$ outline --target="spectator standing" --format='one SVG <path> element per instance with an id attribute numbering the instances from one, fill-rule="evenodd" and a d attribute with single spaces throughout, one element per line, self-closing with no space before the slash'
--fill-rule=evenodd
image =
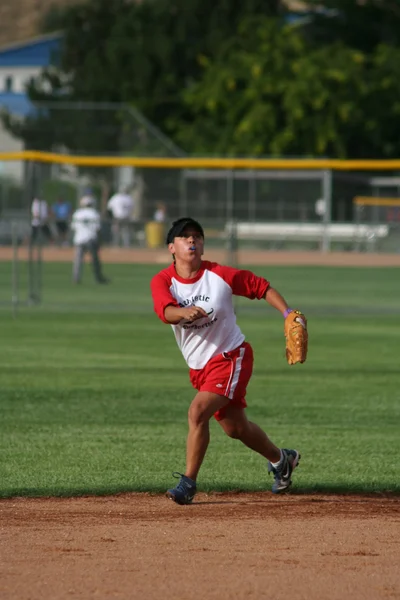
<path id="1" fill-rule="evenodd" d="M 58 198 L 56 202 L 52 207 L 52 211 L 55 222 L 59 242 L 63 245 L 68 245 L 68 239 L 69 221 L 71 213 L 71 204 L 62 198 Z"/>
<path id="2" fill-rule="evenodd" d="M 31 206 L 31 240 L 33 244 L 43 240 L 52 241 L 52 237 L 48 222 L 49 214 L 48 205 L 46 201 L 35 197 Z M 42 240 L 39 240 L 41 236 Z"/>
<path id="3" fill-rule="evenodd" d="M 155 212 L 154 213 L 154 221 L 158 222 L 159 223 L 164 223 L 166 220 L 166 207 L 164 203 L 157 203 Z"/>
<path id="4" fill-rule="evenodd" d="M 87 202 L 91 204 L 89 205 L 96 209 L 97 207 L 97 201 L 92 189 L 92 188 L 88 187 L 83 190 L 83 192 L 82 197 L 80 203 L 81 206 Z"/>
<path id="5" fill-rule="evenodd" d="M 84 196 L 80 202 L 80 208 L 73 213 L 72 218 L 71 227 L 74 233 L 73 241 L 75 248 L 75 254 L 73 266 L 73 281 L 78 284 L 81 283 L 83 262 L 86 252 L 90 252 L 92 260 L 93 273 L 97 283 L 104 284 L 110 281 L 103 276 L 99 253 L 99 235 L 101 227 L 101 221 L 99 212 L 94 207 L 95 199 L 92 197 Z"/>
<path id="6" fill-rule="evenodd" d="M 120 246 L 129 247 L 131 242 L 131 220 L 134 207 L 134 200 L 125 187 L 118 192 L 111 196 L 107 204 L 107 208 L 110 212 L 112 216 L 112 226 L 113 246 Z"/>

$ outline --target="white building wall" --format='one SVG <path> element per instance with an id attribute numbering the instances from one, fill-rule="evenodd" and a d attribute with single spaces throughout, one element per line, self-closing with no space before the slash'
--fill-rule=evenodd
<path id="1" fill-rule="evenodd" d="M 21 93 L 25 93 L 27 84 L 30 82 L 31 78 L 38 76 L 42 72 L 42 67 L 0 67 L 0 92 Z M 18 152 L 23 150 L 23 144 L 20 139 L 15 138 L 6 131 L 0 120 L 0 152 Z M 23 166 L 21 162 L 0 161 L 0 176 L 10 177 L 16 180 L 21 181 L 23 174 Z M 7 79 L 11 77 L 11 88 L 7 88 Z"/>
<path id="2" fill-rule="evenodd" d="M 8 91 L 16 93 L 24 93 L 26 89 L 26 86 L 32 78 L 37 76 L 42 72 L 42 67 L 18 67 L 15 66 L 11 67 L 0 67 L 0 92 L 6 92 Z M 7 89 L 7 82 L 8 78 L 11 78 L 11 89 Z"/>
<path id="3" fill-rule="evenodd" d="M 19 152 L 24 149 L 22 141 L 11 136 L 3 127 L 2 123 L 0 121 L 0 152 Z M 9 177 L 18 181 L 21 181 L 23 176 L 23 166 L 22 161 L 2 161 L 0 157 L 0 178 L 3 176 Z"/>

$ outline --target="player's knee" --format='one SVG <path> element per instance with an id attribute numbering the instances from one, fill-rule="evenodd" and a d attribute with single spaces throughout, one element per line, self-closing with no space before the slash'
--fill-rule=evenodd
<path id="1" fill-rule="evenodd" d="M 194 427 L 198 427 L 209 421 L 209 417 L 205 408 L 201 405 L 196 404 L 192 404 L 189 409 L 188 416 L 189 424 Z"/>

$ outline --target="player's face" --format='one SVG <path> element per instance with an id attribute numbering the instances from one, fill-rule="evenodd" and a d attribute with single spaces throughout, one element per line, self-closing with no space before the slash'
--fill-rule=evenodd
<path id="1" fill-rule="evenodd" d="M 174 242 L 168 245 L 170 252 L 175 255 L 175 260 L 192 260 L 195 258 L 199 258 L 202 256 L 204 249 L 204 240 L 201 234 L 197 230 L 190 228 L 186 228 L 180 237 L 174 237 Z"/>

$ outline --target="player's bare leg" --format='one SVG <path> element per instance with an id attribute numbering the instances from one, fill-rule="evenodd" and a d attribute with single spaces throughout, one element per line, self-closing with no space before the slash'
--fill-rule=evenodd
<path id="1" fill-rule="evenodd" d="M 209 422 L 213 414 L 228 404 L 229 400 L 223 396 L 209 392 L 199 392 L 195 397 L 190 406 L 188 415 L 189 429 L 187 440 L 187 454 L 185 475 L 178 473 L 174 473 L 174 477 L 181 478 L 176 487 L 168 490 L 166 496 L 175 502 L 182 505 L 187 504 L 191 504 L 196 493 L 196 479 L 204 458 L 209 442 L 210 437 L 209 428 Z"/>
<path id="2" fill-rule="evenodd" d="M 227 435 L 232 438 L 239 440 L 248 447 L 262 455 L 272 463 L 277 463 L 281 457 L 281 451 L 269 438 L 265 432 L 256 424 L 248 420 L 244 409 L 230 405 L 225 408 L 225 416 L 219 423 Z"/>
<path id="3" fill-rule="evenodd" d="M 195 481 L 205 456 L 206 451 L 210 440 L 209 426 L 209 422 L 213 414 L 228 404 L 229 400 L 223 396 L 209 392 L 199 392 L 195 397 L 190 406 L 188 416 L 189 430 L 187 440 L 186 467 L 185 475 Z"/>
<path id="4" fill-rule="evenodd" d="M 238 439 L 248 447 L 268 459 L 268 471 L 273 473 L 274 477 L 274 481 L 272 488 L 272 493 L 279 493 L 287 491 L 291 484 L 291 477 L 294 470 L 297 466 L 301 457 L 299 451 L 292 449 L 280 449 L 273 443 L 259 426 L 249 421 L 243 409 L 232 405 L 228 405 L 225 410 L 224 420 L 218 421 L 227 435 L 235 439 Z"/>

